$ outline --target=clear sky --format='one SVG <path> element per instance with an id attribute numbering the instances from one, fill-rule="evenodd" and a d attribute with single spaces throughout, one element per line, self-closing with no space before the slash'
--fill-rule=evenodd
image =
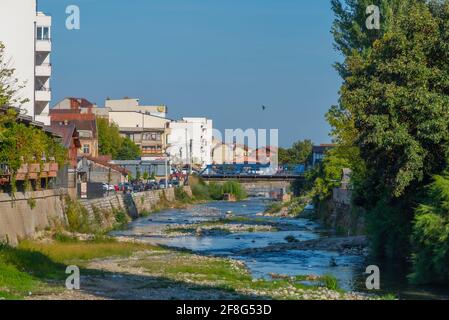
<path id="1" fill-rule="evenodd" d="M 340 80 L 332 65 L 339 57 L 334 49 L 330 32 L 333 15 L 327 0 L 39 0 L 39 9 L 53 16 L 53 53 L 52 104 L 67 96 L 85 97 L 103 107 L 105 97 L 120 98 L 126 96 L 140 98 L 143 104 L 166 104 L 169 108 L 169 117 L 175 119 L 185 116 L 205 116 L 214 120 L 214 127 L 221 130 L 228 128 L 252 128 L 279 129 L 280 145 L 287 146 L 299 139 L 311 138 L 315 143 L 329 142 L 329 127 L 323 117 L 329 106 L 337 102 Z M 81 29 L 69 31 L 65 28 L 66 6 L 79 5 L 81 13 Z M 262 105 L 268 106 L 262 111 Z"/>

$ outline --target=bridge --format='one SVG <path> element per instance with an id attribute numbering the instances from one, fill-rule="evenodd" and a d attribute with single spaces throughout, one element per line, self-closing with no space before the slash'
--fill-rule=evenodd
<path id="1" fill-rule="evenodd" d="M 287 190 L 293 181 L 305 179 L 305 166 L 301 165 L 296 166 L 292 166 L 289 168 L 282 167 L 274 173 L 269 164 L 268 165 L 254 164 L 235 164 L 233 165 L 211 165 L 206 167 L 199 175 L 207 182 L 211 182 L 224 183 L 231 180 L 238 181 L 245 189 L 250 196 L 261 196 L 268 197 L 273 192 L 278 193 Z"/>
<path id="2" fill-rule="evenodd" d="M 279 174 L 267 175 L 255 174 L 251 175 L 245 174 L 201 174 L 200 176 L 206 181 L 220 181 L 235 180 L 243 183 L 247 182 L 268 181 L 286 181 L 291 182 L 297 180 L 301 180 L 305 179 L 305 174 Z"/>

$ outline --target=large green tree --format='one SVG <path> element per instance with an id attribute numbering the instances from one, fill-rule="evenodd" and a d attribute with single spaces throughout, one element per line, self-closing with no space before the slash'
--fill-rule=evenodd
<path id="1" fill-rule="evenodd" d="M 448 27 L 449 15 L 447 1 L 437 1 L 403 0 L 377 1 L 381 9 L 381 30 L 367 30 L 364 26 L 366 18 L 366 6 L 376 1 L 346 1 L 346 5 L 340 1 L 334 0 L 333 7 L 337 17 L 333 30 L 337 47 L 344 55 L 344 62 L 337 65 L 343 81 L 339 106 L 331 108 L 328 117 L 334 128 L 333 134 L 348 147 L 355 147 L 365 167 L 364 178 L 357 191 L 356 202 L 368 209 L 369 230 L 375 253 L 396 256 L 407 255 L 416 196 L 435 173 L 439 173 L 445 168 L 449 147 L 449 110 Z"/>
<path id="2" fill-rule="evenodd" d="M 135 159 L 139 157 L 141 153 L 139 147 L 132 141 L 128 138 L 122 137 L 120 134 L 118 126 L 110 122 L 106 119 L 101 118 L 97 118 L 97 123 L 99 142 L 99 150 L 100 154 L 105 155 L 109 155 L 113 158 L 119 160 L 126 160 Z"/>
<path id="3" fill-rule="evenodd" d="M 313 144 L 312 144 L 311 140 L 301 140 L 296 142 L 289 148 L 279 148 L 278 158 L 279 164 L 305 164 L 309 159 L 311 155 L 312 151 Z"/>

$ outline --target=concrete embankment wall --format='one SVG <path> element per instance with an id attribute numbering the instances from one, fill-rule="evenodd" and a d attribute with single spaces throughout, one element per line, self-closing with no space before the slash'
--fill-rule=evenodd
<path id="1" fill-rule="evenodd" d="M 64 197 L 67 191 L 59 190 L 47 190 L 43 191 L 22 193 L 16 193 L 14 201 L 9 194 L 0 194 L 0 242 L 16 245 L 20 239 L 31 238 L 38 232 L 45 229 L 52 228 L 59 224 L 65 224 L 66 219 L 64 212 Z"/>
<path id="2" fill-rule="evenodd" d="M 351 191 L 346 189 L 334 188 L 332 197 L 330 199 L 322 201 L 317 205 L 317 211 L 318 219 L 322 221 L 327 226 L 333 228 L 343 235 L 353 236 L 354 235 L 365 235 L 365 226 L 364 213 L 362 209 L 354 206 L 351 203 Z"/>
<path id="3" fill-rule="evenodd" d="M 14 201 L 9 194 L 0 194 L 0 243 L 7 243 L 11 245 L 16 245 L 20 239 L 32 238 L 40 231 L 67 224 L 67 219 L 65 213 L 65 197 L 67 194 L 67 190 L 45 190 L 47 191 L 31 192 L 24 194 L 20 193 L 16 193 Z M 172 188 L 167 190 L 157 190 L 131 194 L 118 193 L 102 198 L 87 200 L 79 200 L 82 205 L 86 208 L 91 219 L 101 219 L 103 228 L 108 228 L 115 223 L 114 210 L 125 212 L 132 218 L 137 218 L 142 214 L 150 212 L 163 205 L 168 205 L 175 200 L 175 190 Z M 190 187 L 184 187 L 185 192 L 190 195 L 192 194 Z"/>

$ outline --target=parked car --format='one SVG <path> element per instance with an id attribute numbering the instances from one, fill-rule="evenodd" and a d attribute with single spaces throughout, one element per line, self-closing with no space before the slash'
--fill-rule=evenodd
<path id="1" fill-rule="evenodd" d="M 161 189 L 165 189 L 167 186 L 170 187 L 170 185 L 166 183 L 168 181 L 165 179 L 161 179 L 159 182 L 159 188 Z"/>
<path id="2" fill-rule="evenodd" d="M 146 184 L 145 185 L 145 190 L 154 190 L 158 189 L 158 186 L 156 182 L 150 182 Z"/>
<path id="3" fill-rule="evenodd" d="M 176 187 L 180 186 L 180 182 L 177 180 L 171 180 L 170 182 L 169 180 L 169 185 L 174 186 L 172 187 Z"/>
<path id="4" fill-rule="evenodd" d="M 115 189 L 114 185 L 110 185 L 106 183 L 102 183 L 102 187 L 103 191 L 115 191 Z"/>

